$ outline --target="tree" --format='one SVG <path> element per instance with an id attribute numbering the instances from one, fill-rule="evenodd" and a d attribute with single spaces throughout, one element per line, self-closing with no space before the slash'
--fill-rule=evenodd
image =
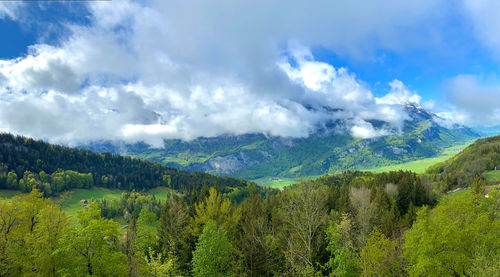
<path id="1" fill-rule="evenodd" d="M 7 188 L 10 189 L 18 189 L 18 178 L 16 173 L 12 170 L 8 173 L 7 178 Z"/>
<path id="2" fill-rule="evenodd" d="M 49 183 L 49 178 L 47 174 L 43 171 L 42 170 L 39 174 L 40 180 L 43 183 Z"/>
<path id="3" fill-rule="evenodd" d="M 347 232 L 351 232 L 350 220 L 345 215 L 340 225 L 335 224 L 334 222 L 330 222 L 329 226 L 326 231 L 327 250 L 330 254 L 330 258 L 325 266 L 330 272 L 330 276 L 343 276 L 348 277 L 353 276 L 359 276 L 359 269 L 357 265 L 357 257 L 353 247 L 353 243 L 347 236 Z"/>
<path id="4" fill-rule="evenodd" d="M 398 250 L 398 245 L 396 241 L 392 241 L 388 238 L 376 228 L 374 228 L 361 251 L 360 256 L 360 265 L 363 276 L 403 276 L 404 271 L 403 270 L 404 267 L 402 257 Z"/>
<path id="5" fill-rule="evenodd" d="M 135 246 L 134 248 L 135 243 L 135 239 L 137 231 L 136 230 L 136 220 L 134 216 L 130 222 L 129 221 L 128 228 L 128 232 L 125 233 L 126 238 L 125 245 L 125 254 L 127 255 L 128 267 L 128 276 L 137 276 L 138 274 L 138 267 L 136 257 Z"/>
<path id="6" fill-rule="evenodd" d="M 63 244 L 65 247 L 58 252 L 60 259 L 65 261 L 67 267 L 60 273 L 70 275 L 124 276 L 127 276 L 127 257 L 122 253 L 117 251 L 117 246 L 119 233 L 118 228 L 118 223 L 112 220 L 102 218 L 100 215 L 101 212 L 95 203 L 90 203 L 88 210 L 79 210 L 78 217 L 78 226 L 64 238 Z"/>
<path id="7" fill-rule="evenodd" d="M 261 197 L 257 194 L 252 194 L 241 204 L 242 216 L 240 220 L 241 231 L 240 229 L 237 246 L 243 254 L 243 263 L 245 272 L 248 272 L 248 276 L 264 276 L 272 271 L 272 263 L 273 259 L 272 254 L 267 243 L 266 237 L 270 232 L 265 212 L 264 213 Z"/>
<path id="8" fill-rule="evenodd" d="M 194 239 L 191 235 L 190 224 L 186 205 L 181 199 L 173 199 L 165 203 L 162 208 L 160 217 L 157 228 L 159 249 L 162 256 L 168 258 L 172 256 L 177 257 L 177 263 L 180 271 L 185 272 L 189 271 L 192 252 L 194 245 Z"/>
<path id="9" fill-rule="evenodd" d="M 156 227 L 157 219 L 156 215 L 144 207 L 141 211 L 137 220 L 136 228 L 135 245 L 135 250 L 144 254 L 146 254 L 149 248 L 153 246 L 157 233 Z"/>
<path id="10" fill-rule="evenodd" d="M 167 258 L 164 259 L 161 253 L 156 253 L 149 247 L 148 253 L 144 260 L 146 264 L 146 269 L 144 273 L 144 277 L 167 277 L 172 276 L 172 272 L 175 272 L 175 260 Z"/>
<path id="11" fill-rule="evenodd" d="M 234 265 L 233 254 L 233 248 L 224 230 L 219 229 L 214 221 L 211 220 L 206 223 L 202 233 L 199 238 L 196 248 L 193 254 L 193 276 L 229 276 L 233 275 L 231 270 Z"/>
<path id="12" fill-rule="evenodd" d="M 364 186 L 357 188 L 352 186 L 350 190 L 350 195 L 352 204 L 356 211 L 356 218 L 361 228 L 361 235 L 360 239 L 363 241 L 368 235 L 371 230 L 372 226 L 372 221 L 374 218 L 376 209 L 375 204 L 370 201 L 371 190 Z"/>
<path id="13" fill-rule="evenodd" d="M 326 194 L 321 187 L 316 187 L 307 183 L 299 186 L 294 190 L 290 191 L 288 196 L 285 200 L 284 219 L 286 223 L 287 233 L 285 237 L 287 248 L 286 256 L 291 269 L 297 274 L 309 274 L 315 270 L 315 266 L 314 257 L 318 250 L 322 239 L 322 227 L 325 225 L 327 216 L 326 211 Z"/>
<path id="14" fill-rule="evenodd" d="M 474 192 L 474 193 L 478 194 L 482 196 L 484 193 L 484 179 L 482 178 L 478 175 L 476 175 L 473 181 L 470 186 Z"/>
<path id="15" fill-rule="evenodd" d="M 193 223 L 193 234 L 196 236 L 200 234 L 205 223 L 212 220 L 220 227 L 226 231 L 230 237 L 234 238 L 236 231 L 236 227 L 240 217 L 239 209 L 233 209 L 229 199 L 223 199 L 221 193 L 215 188 L 211 188 L 208 197 L 203 201 L 197 203 L 195 208 L 196 212 Z"/>
<path id="16" fill-rule="evenodd" d="M 10 202 L 0 201 L 0 276 L 55 276 L 62 266 L 57 258 L 53 254 L 62 246 L 61 239 L 66 234 L 69 224 L 69 220 L 63 211 L 49 199 L 42 198 L 42 194 L 35 189 L 28 194 L 13 197 Z"/>

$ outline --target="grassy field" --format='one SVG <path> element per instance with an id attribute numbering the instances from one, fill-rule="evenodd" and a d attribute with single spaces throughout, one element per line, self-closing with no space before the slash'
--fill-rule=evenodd
<path id="1" fill-rule="evenodd" d="M 278 180 L 271 180 L 270 177 L 263 178 L 252 180 L 250 180 L 262 186 L 280 189 L 283 189 L 284 187 L 298 183 L 302 182 L 301 181 L 313 179 L 320 177 L 322 175 L 314 175 L 312 176 L 308 176 L 293 178 L 278 178 Z"/>
<path id="2" fill-rule="evenodd" d="M 296 178 L 280 178 L 277 180 L 272 180 L 271 181 L 269 177 L 267 178 L 262 178 L 254 180 L 251 180 L 262 186 L 268 187 L 281 189 L 287 186 L 300 182 L 300 179 Z"/>
<path id="3" fill-rule="evenodd" d="M 170 198 L 174 194 L 175 194 L 179 196 L 183 195 L 176 191 L 166 187 L 156 187 L 158 188 L 151 189 L 149 192 L 150 194 L 155 196 L 155 198 L 159 200 L 164 201 Z"/>
<path id="4" fill-rule="evenodd" d="M 444 149 L 442 153 L 438 156 L 400 164 L 369 169 L 363 171 L 370 171 L 379 173 L 381 172 L 385 172 L 397 170 L 408 170 L 413 171 L 417 173 L 424 173 L 426 169 L 433 165 L 444 161 L 454 156 L 474 141 L 472 141 L 465 144 L 451 147 Z"/>
<path id="5" fill-rule="evenodd" d="M 483 177 L 486 179 L 490 181 L 500 181 L 500 171 L 496 170 L 498 171 L 490 171 L 483 173 Z"/>

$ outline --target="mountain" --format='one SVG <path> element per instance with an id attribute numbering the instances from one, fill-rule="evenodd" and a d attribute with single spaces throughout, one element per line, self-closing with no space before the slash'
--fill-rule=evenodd
<path id="1" fill-rule="evenodd" d="M 479 133 L 483 134 L 486 136 L 493 136 L 500 135 L 500 125 L 495 125 L 497 126 L 477 126 L 473 128 L 473 129 Z"/>
<path id="2" fill-rule="evenodd" d="M 189 193 L 193 190 L 200 190 L 203 185 L 212 186 L 217 185 L 222 192 L 228 192 L 233 188 L 240 187 L 245 188 L 249 182 L 233 178 L 215 176 L 205 173 L 183 171 L 154 162 L 140 160 L 136 158 L 107 153 L 101 154 L 81 149 L 77 149 L 45 143 L 46 142 L 8 134 L 0 134 L 0 188 L 17 189 L 28 191 L 36 187 L 48 195 L 54 195 L 67 189 L 76 188 L 88 188 L 94 186 L 140 191 L 160 186 L 166 186 L 179 191 Z"/>
<path id="3" fill-rule="evenodd" d="M 401 132 L 394 130 L 396 134 L 368 139 L 354 138 L 346 132 L 337 131 L 345 123 L 339 120 L 329 122 L 305 138 L 268 137 L 262 134 L 249 134 L 237 136 L 227 135 L 210 138 L 199 138 L 189 142 L 175 139 L 165 140 L 164 148 L 154 149 L 143 143 L 131 145 L 103 143 L 96 143 L 82 147 L 100 151 L 110 151 L 159 162 L 174 167 L 191 171 L 202 171 L 248 179 L 274 176 L 289 177 L 330 173 L 350 169 L 361 169 L 382 166 L 435 156 L 444 148 L 480 137 L 478 133 L 467 127 L 456 125 L 447 128 L 437 123 L 442 119 L 414 104 L 407 103 L 404 108 L 411 119 L 406 120 Z M 389 125 L 382 121 L 371 121 L 372 125 L 379 128 Z"/>

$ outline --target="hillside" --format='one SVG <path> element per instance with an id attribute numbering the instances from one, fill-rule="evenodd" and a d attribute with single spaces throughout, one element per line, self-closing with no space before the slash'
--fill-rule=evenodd
<path id="1" fill-rule="evenodd" d="M 93 186 L 141 191 L 160 186 L 165 186 L 182 191 L 190 192 L 194 189 L 199 190 L 202 185 L 212 186 L 217 185 L 221 191 L 229 191 L 229 187 L 246 187 L 247 182 L 233 178 L 215 176 L 205 173 L 184 171 L 162 165 L 158 163 L 107 153 L 100 154 L 85 150 L 71 148 L 45 143 L 45 142 L 8 134 L 0 134 L 0 188 L 17 189 L 28 191 L 36 187 L 48 195 L 52 195 L 71 188 L 89 188 Z"/>
<path id="2" fill-rule="evenodd" d="M 162 163 L 174 167 L 194 171 L 204 171 L 216 174 L 233 176 L 252 180 L 264 177 L 290 177 L 316 175 L 338 172 L 343 170 L 364 169 L 385 166 L 437 156 L 447 147 L 465 143 L 481 135 L 468 128 L 456 125 L 451 128 L 446 128 L 436 123 L 439 118 L 421 108 L 411 104 L 406 104 L 405 109 L 410 119 L 406 121 L 402 133 L 369 139 L 357 139 L 346 133 L 337 131 L 344 122 L 331 122 L 305 138 L 268 137 L 262 134 L 251 134 L 236 136 L 223 136 L 211 138 L 199 138 L 189 142 L 178 140 L 165 140 L 164 148 L 156 149 L 142 143 L 131 145 L 124 144 L 96 143 L 82 147 L 98 151 L 109 151 L 128 155 Z M 385 122 L 374 122 L 371 124 L 383 126 Z"/>
<path id="3" fill-rule="evenodd" d="M 445 184 L 448 188 L 455 187 L 465 187 L 469 185 L 476 175 L 485 175 L 486 179 L 491 179 L 487 177 L 494 174 L 486 172 L 493 170 L 495 167 L 500 165 L 500 136 L 495 136 L 478 140 L 466 148 L 460 153 L 444 162 L 434 165 L 427 170 L 427 174 L 435 175 L 435 179 Z"/>

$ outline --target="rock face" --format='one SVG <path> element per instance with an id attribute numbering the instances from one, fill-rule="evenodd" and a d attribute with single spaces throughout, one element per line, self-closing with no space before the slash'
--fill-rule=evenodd
<path id="1" fill-rule="evenodd" d="M 261 163 L 265 163 L 272 157 L 267 151 L 257 150 L 256 153 L 258 155 L 251 155 L 247 152 L 238 152 L 237 154 L 233 154 L 224 156 L 217 156 L 209 159 L 203 163 L 193 164 L 188 167 L 189 170 L 200 171 L 211 171 L 223 174 L 229 175 L 234 173 L 238 171 L 252 166 Z"/>
<path id="2" fill-rule="evenodd" d="M 232 173 L 243 168 L 246 165 L 242 162 L 234 155 L 231 155 L 222 157 L 221 156 L 213 158 L 207 161 L 207 162 L 211 169 L 224 174 Z"/>
<path id="3" fill-rule="evenodd" d="M 457 125 L 447 128 L 438 124 L 440 118 L 415 105 L 409 104 L 403 106 L 409 117 L 401 130 L 394 130 L 393 135 L 363 140 L 354 138 L 341 130 L 345 123 L 338 119 L 332 120 L 318 127 L 315 133 L 306 138 L 269 137 L 262 134 L 249 134 L 237 136 L 227 135 L 211 138 L 201 138 L 188 142 L 177 140 L 166 140 L 163 149 L 152 149 L 145 144 L 127 145 L 125 152 L 123 144 L 118 144 L 117 149 L 120 153 L 160 162 L 175 167 L 192 171 L 207 171 L 213 173 L 251 179 L 272 176 L 284 176 L 313 175 L 349 169 L 358 169 L 398 163 L 436 155 L 444 148 L 479 137 L 479 135 L 470 129 Z M 386 122 L 374 120 L 371 124 L 377 128 L 387 128 Z M 100 148 L 110 149 L 109 145 Z"/>

